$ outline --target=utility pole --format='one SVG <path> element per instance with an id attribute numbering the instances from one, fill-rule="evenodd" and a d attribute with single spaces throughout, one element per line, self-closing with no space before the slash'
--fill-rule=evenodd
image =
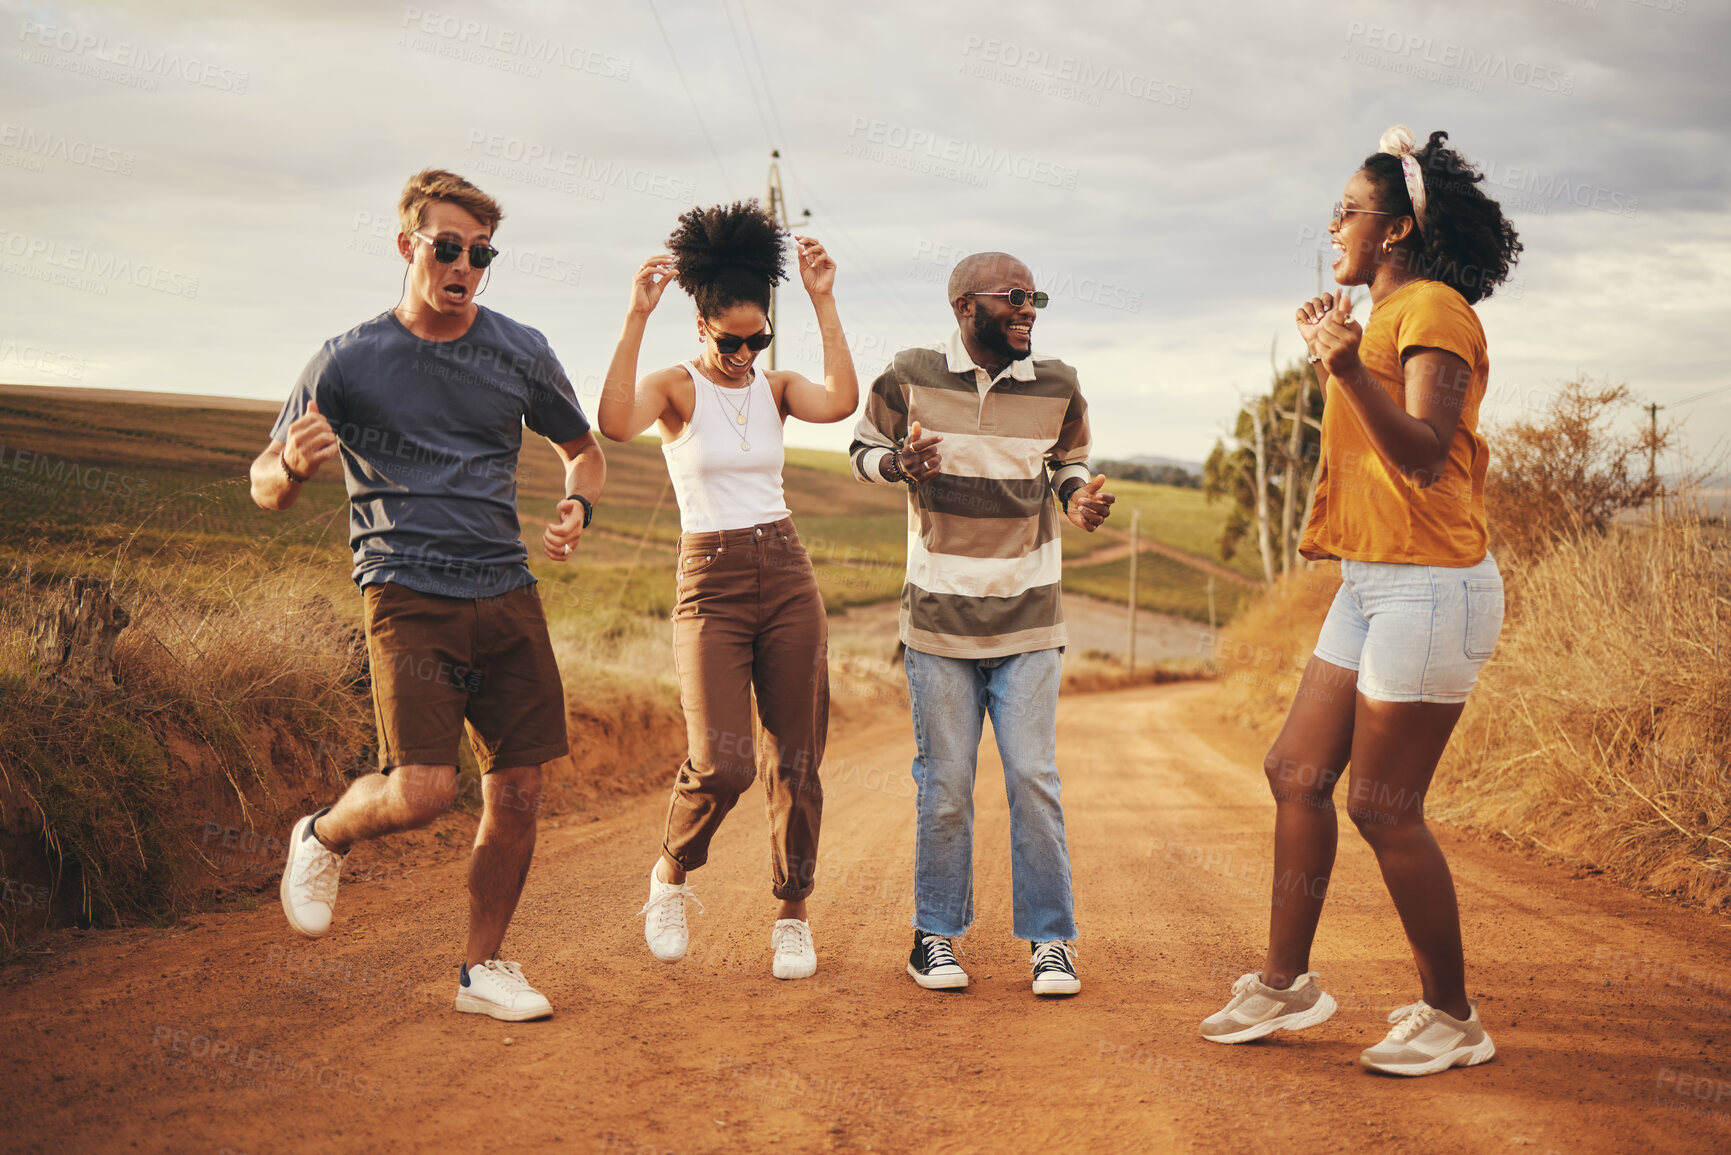
<path id="1" fill-rule="evenodd" d="M 1656 517 L 1657 512 L 1658 492 L 1656 481 L 1657 414 L 1660 407 L 1657 403 L 1650 403 L 1647 407 L 1650 417 L 1649 472 L 1650 503 L 1651 515 Z"/>
<path id="2" fill-rule="evenodd" d="M 785 228 L 791 228 L 786 199 L 779 169 L 779 149 L 772 149 L 768 175 L 768 184 L 766 204 L 768 214 Z M 769 322 L 772 333 L 779 333 L 776 307 L 778 295 L 773 283 L 770 292 Z M 767 368 L 773 372 L 777 366 L 776 344 L 772 343 L 769 348 Z M 810 209 L 802 210 L 802 223 L 810 221 Z"/>
<path id="3" fill-rule="evenodd" d="M 1129 631 L 1128 640 L 1128 673 L 1134 675 L 1136 654 L 1137 580 L 1140 510 L 1132 510 L 1130 534 L 1129 591 L 1128 622 Z"/>

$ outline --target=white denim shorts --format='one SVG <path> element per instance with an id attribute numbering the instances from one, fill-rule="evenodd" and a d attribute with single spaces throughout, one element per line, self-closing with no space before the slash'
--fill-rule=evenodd
<path id="1" fill-rule="evenodd" d="M 1315 655 L 1325 661 L 1358 672 L 1357 690 L 1369 698 L 1382 701 L 1464 703 L 1497 642 L 1504 614 L 1504 587 L 1494 559 L 1488 554 L 1479 564 L 1463 568 L 1342 560 L 1342 581 L 1317 640 Z"/>

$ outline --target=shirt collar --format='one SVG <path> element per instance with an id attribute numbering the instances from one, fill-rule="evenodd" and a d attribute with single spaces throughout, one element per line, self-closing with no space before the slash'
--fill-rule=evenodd
<path id="1" fill-rule="evenodd" d="M 945 350 L 948 371 L 958 374 L 971 374 L 983 368 L 975 363 L 967 351 L 958 326 L 952 333 Z M 1036 374 L 1033 363 L 1034 357 L 1031 351 L 1028 357 L 1010 361 L 1007 374 L 1016 381 L 1034 381 Z M 994 381 L 1005 375 L 1001 373 Z"/>

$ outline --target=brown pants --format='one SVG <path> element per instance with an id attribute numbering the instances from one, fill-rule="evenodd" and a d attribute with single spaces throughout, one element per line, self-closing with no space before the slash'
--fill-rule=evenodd
<path id="1" fill-rule="evenodd" d="M 828 718 L 827 620 L 811 563 L 789 519 L 750 528 L 681 536 L 677 602 L 672 615 L 675 656 L 688 730 L 689 756 L 679 769 L 672 794 L 664 839 L 664 852 L 687 871 L 704 865 L 715 830 L 762 768 L 770 820 L 773 894 L 782 900 L 801 900 L 811 892 L 823 802 L 818 770 L 824 751 Z M 754 725 L 750 706 L 755 688 L 759 726 Z"/>

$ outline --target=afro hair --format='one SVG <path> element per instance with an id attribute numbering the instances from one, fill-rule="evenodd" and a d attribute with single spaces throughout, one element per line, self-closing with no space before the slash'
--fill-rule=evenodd
<path id="1" fill-rule="evenodd" d="M 712 317 L 738 304 L 754 304 L 768 312 L 772 287 L 785 278 L 787 233 L 755 199 L 704 208 L 695 207 L 680 215 L 678 226 L 666 242 L 675 259 L 675 277 L 679 285 L 694 298 L 700 315 Z"/>

